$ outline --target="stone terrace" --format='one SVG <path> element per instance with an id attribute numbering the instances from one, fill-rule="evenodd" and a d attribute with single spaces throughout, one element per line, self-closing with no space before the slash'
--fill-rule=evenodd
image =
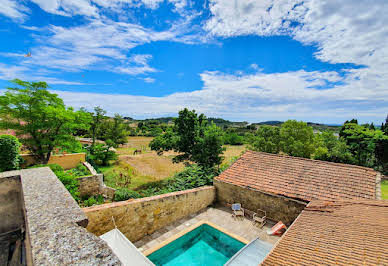
<path id="1" fill-rule="evenodd" d="M 192 214 L 169 225 L 162 228 L 134 243 L 140 250 L 144 252 L 160 244 L 167 239 L 195 224 L 202 220 L 205 220 L 223 228 L 227 231 L 243 238 L 249 241 L 253 240 L 258 237 L 262 240 L 266 241 L 272 244 L 276 243 L 279 237 L 275 236 L 267 236 L 266 231 L 274 224 L 270 222 L 262 228 L 252 223 L 252 220 L 246 218 L 233 218 L 230 209 L 222 206 L 217 206 L 215 207 L 209 207 L 194 214 Z"/>

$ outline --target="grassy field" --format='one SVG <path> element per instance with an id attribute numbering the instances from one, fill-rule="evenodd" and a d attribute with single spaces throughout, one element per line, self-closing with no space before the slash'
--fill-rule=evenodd
<path id="1" fill-rule="evenodd" d="M 119 158 L 116 163 L 108 167 L 102 167 L 101 169 L 104 174 L 104 180 L 107 185 L 115 188 L 124 187 L 135 190 L 140 186 L 150 182 L 156 181 L 170 177 L 176 173 L 182 171 L 184 167 L 183 163 L 176 164 L 171 162 L 172 157 L 176 154 L 173 152 L 167 152 L 162 155 L 158 155 L 147 146 L 152 139 L 152 137 L 128 137 L 128 143 L 117 149 L 117 153 L 119 154 Z M 236 146 L 226 145 L 226 150 L 224 153 L 225 158 L 224 163 L 229 162 L 233 157 L 238 156 L 245 150 L 245 146 Z M 142 150 L 141 154 L 133 154 L 135 150 Z"/>
<path id="2" fill-rule="evenodd" d="M 386 181 L 382 181 L 381 184 L 381 193 L 382 199 L 388 200 L 388 180 L 384 180 Z"/>

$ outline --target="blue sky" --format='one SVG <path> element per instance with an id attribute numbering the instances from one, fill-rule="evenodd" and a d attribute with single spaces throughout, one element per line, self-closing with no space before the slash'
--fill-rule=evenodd
<path id="1" fill-rule="evenodd" d="M 363 1 L 342 0 L 340 6 L 336 0 L 261 0 L 208 0 L 204 1 L 174 0 L 36 0 L 29 1 L 0 0 L 0 30 L 2 38 L 0 45 L 0 91 L 10 85 L 9 80 L 14 78 L 45 81 L 63 98 L 68 105 L 91 108 L 98 105 L 107 110 L 111 114 L 116 113 L 137 118 L 144 118 L 174 115 L 184 107 L 192 108 L 207 115 L 238 121 L 257 121 L 294 119 L 328 123 L 339 123 L 355 117 L 361 121 L 380 123 L 388 113 L 388 29 L 388 4 L 385 0 Z M 31 51 L 31 57 L 23 56 Z"/>

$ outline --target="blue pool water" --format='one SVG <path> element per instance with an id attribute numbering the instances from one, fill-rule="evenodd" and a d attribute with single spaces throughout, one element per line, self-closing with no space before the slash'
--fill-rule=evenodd
<path id="1" fill-rule="evenodd" d="M 230 258 L 240 250 L 245 244 L 235 239 L 212 227 L 207 224 L 203 224 L 195 229 L 149 255 L 148 258 L 156 265 L 172 265 L 177 266 L 181 265 L 190 266 L 202 265 L 215 266 L 220 266 L 227 262 Z"/>

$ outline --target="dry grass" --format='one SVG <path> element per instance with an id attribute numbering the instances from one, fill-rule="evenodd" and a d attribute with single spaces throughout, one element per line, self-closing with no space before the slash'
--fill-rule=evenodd
<path id="1" fill-rule="evenodd" d="M 153 138 L 151 137 L 128 137 L 128 143 L 117 149 L 119 156 L 118 162 L 110 167 L 103 168 L 103 170 L 107 184 L 116 187 L 120 187 L 120 185 L 123 181 L 118 174 L 120 171 L 126 172 L 130 171 L 132 174 L 132 183 L 126 187 L 133 189 L 143 184 L 159 180 L 173 176 L 176 173 L 182 171 L 184 167 L 184 163 L 174 164 L 171 160 L 176 153 L 174 152 L 166 152 L 159 156 L 153 151 L 151 151 L 148 145 Z M 233 157 L 238 156 L 245 150 L 245 146 L 238 146 L 226 145 L 226 150 L 224 153 L 224 163 L 228 163 Z M 141 154 L 132 155 L 136 149 L 142 150 Z"/>

